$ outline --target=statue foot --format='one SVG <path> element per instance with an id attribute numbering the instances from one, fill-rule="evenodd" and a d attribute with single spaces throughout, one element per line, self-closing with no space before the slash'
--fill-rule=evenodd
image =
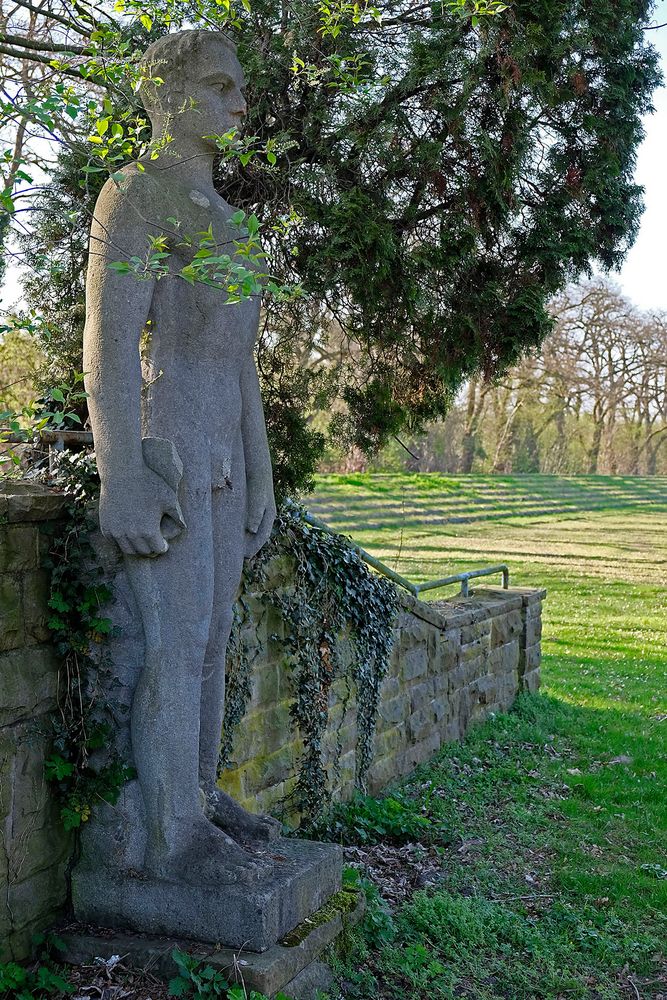
<path id="1" fill-rule="evenodd" d="M 203 817 L 193 824 L 187 836 L 179 837 L 178 842 L 166 850 L 148 847 L 144 865 L 144 872 L 160 879 L 196 885 L 215 883 L 220 884 L 235 884 L 254 881 L 260 876 L 262 869 L 261 861 L 224 832 Z"/>
<path id="2" fill-rule="evenodd" d="M 239 805 L 233 798 L 218 788 L 214 788 L 205 793 L 205 814 L 212 823 L 232 836 L 243 841 L 272 841 L 280 837 L 283 824 L 269 816 L 252 814 Z"/>

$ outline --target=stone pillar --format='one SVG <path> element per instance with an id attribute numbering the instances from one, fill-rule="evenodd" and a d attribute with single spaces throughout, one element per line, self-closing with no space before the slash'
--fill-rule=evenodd
<path id="1" fill-rule="evenodd" d="M 57 803 L 44 777 L 44 759 L 48 751 L 48 715 L 56 708 L 57 662 L 48 631 L 48 574 L 41 564 L 48 545 L 49 532 L 62 510 L 63 498 L 40 487 L 9 480 L 0 485 L 0 822 L 3 826 L 0 847 L 0 961 L 21 960 L 29 956 L 33 934 L 51 925 L 67 898 L 66 866 L 72 849 L 72 837 L 63 830 Z"/>
<path id="2" fill-rule="evenodd" d="M 542 617 L 542 603 L 546 595 L 546 590 L 522 590 L 523 604 L 522 610 L 523 620 L 523 629 L 520 641 L 519 674 L 521 690 L 535 693 L 539 688 L 540 682 Z"/>

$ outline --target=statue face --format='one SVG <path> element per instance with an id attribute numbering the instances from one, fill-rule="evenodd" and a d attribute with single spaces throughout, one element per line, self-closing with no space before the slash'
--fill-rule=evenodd
<path id="1" fill-rule="evenodd" d="M 210 135 L 221 134 L 235 128 L 239 128 L 248 108 L 243 93 L 245 86 L 243 71 L 237 58 L 224 43 L 217 41 L 208 41 L 198 61 L 197 81 L 193 82 L 192 93 L 195 103 L 192 115 L 187 117 L 196 128 L 198 138 Z"/>
<path id="2" fill-rule="evenodd" d="M 209 37 L 191 57 L 191 61 L 185 73 L 168 72 L 166 68 L 161 73 L 158 65 L 157 74 L 162 76 L 165 82 L 156 91 L 169 113 L 169 131 L 181 140 L 190 138 L 198 145 L 205 136 L 222 134 L 240 126 L 248 108 L 243 94 L 245 81 L 242 69 L 236 55 L 224 42 Z M 215 142 L 209 141 L 210 149 L 217 149 Z"/>

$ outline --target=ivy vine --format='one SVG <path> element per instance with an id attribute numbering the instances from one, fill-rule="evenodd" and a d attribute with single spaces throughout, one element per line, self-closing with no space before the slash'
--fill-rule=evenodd
<path id="1" fill-rule="evenodd" d="M 290 714 L 304 746 L 294 795 L 295 805 L 306 821 L 314 821 L 331 798 L 322 745 L 329 725 L 329 695 L 333 682 L 340 677 L 347 681 L 348 698 L 353 690 L 356 696 L 357 730 L 355 785 L 363 791 L 372 756 L 380 686 L 388 668 L 393 642 L 393 627 L 398 605 L 397 591 L 391 582 L 371 572 L 345 536 L 329 534 L 305 522 L 305 510 L 292 502 L 286 502 L 278 515 L 271 540 L 252 564 L 246 567 L 227 660 L 228 694 L 225 709 L 224 737 L 220 764 L 221 772 L 229 764 L 234 732 L 243 716 L 250 693 L 251 660 L 242 633 L 248 614 L 248 594 L 257 592 L 262 603 L 278 613 L 285 627 L 280 639 L 284 647 L 284 664 L 292 679 L 295 694 Z M 278 556 L 288 557 L 291 569 L 289 587 L 270 570 Z M 333 766 L 337 767 L 341 749 L 339 740 Z"/>
<path id="2" fill-rule="evenodd" d="M 89 819 L 95 805 L 102 800 L 115 803 L 124 784 L 133 773 L 114 748 L 113 730 L 100 701 L 95 680 L 106 655 L 104 646 L 112 628 L 111 621 L 100 613 L 111 597 L 111 591 L 95 561 L 90 535 L 95 526 L 95 508 L 99 493 L 99 481 L 93 457 L 88 454 L 65 452 L 59 458 L 56 480 L 65 497 L 65 513 L 50 538 L 45 566 L 50 570 L 49 626 L 59 660 L 58 709 L 50 716 L 52 749 L 45 761 L 45 777 L 56 785 L 62 820 L 66 829 L 75 829 Z M 94 756 L 105 748 L 103 765 Z"/>

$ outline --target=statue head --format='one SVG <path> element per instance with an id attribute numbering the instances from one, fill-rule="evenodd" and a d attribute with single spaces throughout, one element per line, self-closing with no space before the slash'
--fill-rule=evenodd
<path id="1" fill-rule="evenodd" d="M 141 63 L 144 76 L 139 93 L 153 126 L 154 134 L 159 135 L 166 131 L 178 139 L 191 138 L 194 146 L 204 144 L 215 150 L 215 142 L 205 140 L 206 136 L 220 134 L 239 126 L 247 109 L 243 93 L 245 82 L 234 44 L 222 32 L 202 30 L 187 30 L 162 36 L 147 48 Z"/>

